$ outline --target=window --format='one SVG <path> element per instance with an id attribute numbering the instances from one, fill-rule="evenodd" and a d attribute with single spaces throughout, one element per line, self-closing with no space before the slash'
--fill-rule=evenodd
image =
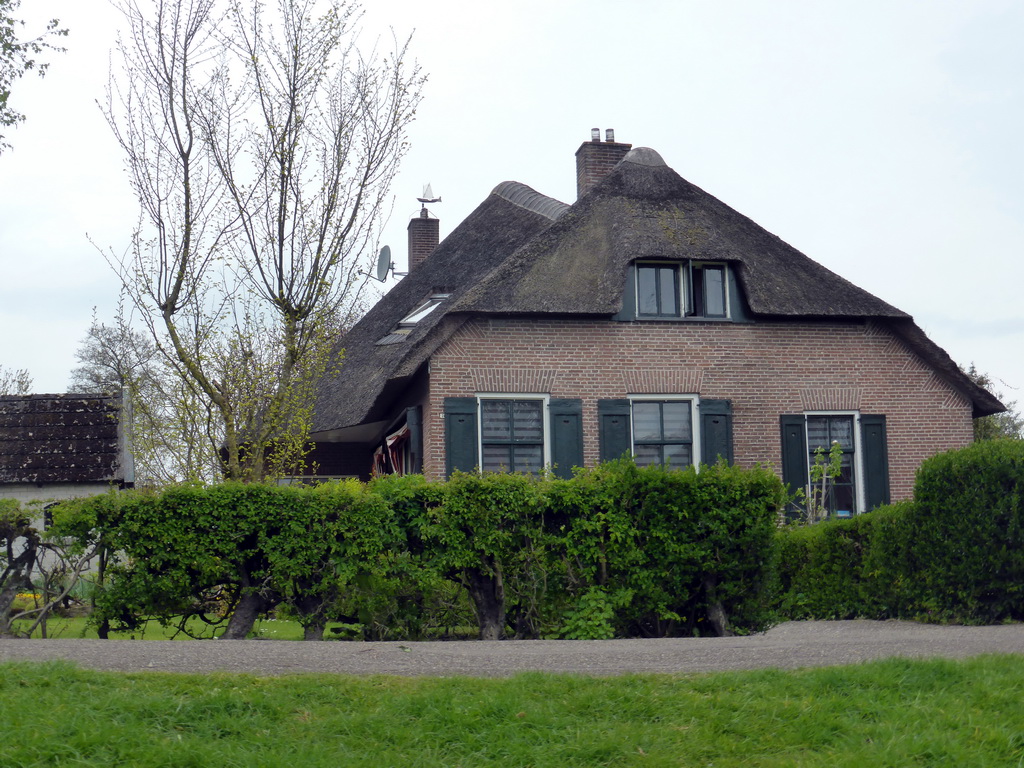
<path id="1" fill-rule="evenodd" d="M 853 412 L 810 412 L 781 416 L 783 477 L 791 492 L 801 489 L 807 492 L 815 450 L 819 447 L 827 454 L 834 441 L 843 449 L 839 476 L 832 481 L 825 502 L 830 514 L 841 517 L 860 513 L 889 502 L 889 490 L 886 422 L 884 415 L 870 415 Z"/>
<path id="2" fill-rule="evenodd" d="M 676 468 L 691 467 L 693 460 L 692 400 L 659 401 L 633 400 L 632 405 L 632 428 L 633 454 L 638 465 L 663 464 Z"/>
<path id="3" fill-rule="evenodd" d="M 826 482 L 825 506 L 831 516 L 850 517 L 857 508 L 856 474 L 855 469 L 857 457 L 853 415 L 807 415 L 806 420 L 809 478 L 811 469 L 816 461 L 816 454 L 819 450 L 822 455 L 821 461 L 827 464 L 829 452 L 833 443 L 838 443 L 842 451 L 839 475 Z"/>
<path id="4" fill-rule="evenodd" d="M 426 301 L 421 304 L 408 315 L 399 322 L 399 328 L 413 327 L 440 305 L 451 294 L 443 293 L 438 293 L 430 296 Z"/>
<path id="5" fill-rule="evenodd" d="M 545 442 L 543 411 L 544 401 L 539 399 L 516 400 L 508 399 L 481 399 L 480 404 L 481 470 L 486 471 L 539 472 L 545 464 L 544 448 Z"/>
<path id="6" fill-rule="evenodd" d="M 556 399 L 544 394 L 488 394 L 471 397 L 444 398 L 446 474 L 450 475 L 453 471 L 491 471 L 536 472 L 549 465 L 557 477 L 570 478 L 574 467 L 583 465 L 582 401 L 578 399 Z"/>
<path id="7" fill-rule="evenodd" d="M 639 262 L 636 266 L 636 316 L 640 318 L 678 318 L 682 317 L 715 318 L 727 318 L 729 314 L 727 277 L 725 264 L 707 264 L 700 262 L 674 263 Z"/>
<path id="8" fill-rule="evenodd" d="M 598 400 L 599 438 L 599 456 L 601 461 L 609 461 L 631 454 L 638 465 L 665 464 L 671 467 L 685 467 L 701 463 L 714 465 L 719 459 L 732 462 L 732 409 L 729 400 L 702 399 L 695 396 L 635 395 L 626 399 Z"/>

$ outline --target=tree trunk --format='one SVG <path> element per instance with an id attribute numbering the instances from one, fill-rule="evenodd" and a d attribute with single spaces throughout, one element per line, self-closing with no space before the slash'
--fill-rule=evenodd
<path id="1" fill-rule="evenodd" d="M 479 636 L 481 640 L 499 640 L 503 638 L 506 618 L 504 589 L 500 569 L 495 567 L 493 574 L 477 569 L 467 569 L 465 573 L 469 594 L 473 601 L 479 627 Z"/>
<path id="2" fill-rule="evenodd" d="M 304 635 L 303 640 L 308 641 L 322 641 L 324 638 L 325 626 L 325 622 L 317 622 L 316 624 L 304 626 Z"/>
<path id="3" fill-rule="evenodd" d="M 733 632 L 728 629 L 728 619 L 723 606 L 717 596 L 717 577 L 710 574 L 705 574 L 703 581 L 707 604 L 708 619 L 717 636 L 722 637 L 734 636 Z"/>
<path id="4" fill-rule="evenodd" d="M 246 638 L 251 631 L 257 619 L 269 606 L 267 600 L 257 594 L 245 591 L 241 597 L 229 621 L 225 632 L 221 635 L 221 639 L 234 640 L 241 640 Z"/>

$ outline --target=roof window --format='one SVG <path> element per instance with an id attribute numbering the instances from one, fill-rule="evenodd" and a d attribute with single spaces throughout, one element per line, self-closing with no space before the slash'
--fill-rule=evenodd
<path id="1" fill-rule="evenodd" d="M 424 302 L 399 322 L 399 328 L 408 328 L 413 327 L 437 308 L 450 294 L 444 293 L 432 294 L 425 302 Z"/>

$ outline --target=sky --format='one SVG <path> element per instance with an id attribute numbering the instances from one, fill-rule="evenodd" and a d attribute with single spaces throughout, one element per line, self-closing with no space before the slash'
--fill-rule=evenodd
<path id="1" fill-rule="evenodd" d="M 1013 0 L 635 0 L 628 2 L 560 0 L 484 3 L 477 0 L 378 0 L 367 3 L 361 39 L 367 44 L 412 34 L 411 54 L 430 77 L 410 132 L 411 149 L 393 186 L 394 206 L 381 243 L 390 245 L 399 271 L 405 270 L 406 226 L 426 182 L 432 183 L 443 238 L 503 180 L 516 180 L 567 203 L 575 200 L 575 151 L 594 127 L 614 129 L 617 141 L 655 148 L 675 171 L 830 269 L 903 310 L 961 365 L 974 364 L 993 378 L 1006 401 L 1024 401 L 1024 51 L 1024 4 Z M 104 98 L 110 49 L 122 20 L 104 0 L 29 0 L 20 11 L 40 29 L 45 17 L 56 16 L 71 32 L 45 79 L 23 77 L 10 100 L 29 119 L 8 135 L 15 147 L 0 157 L 0 366 L 29 369 L 37 392 L 64 392 L 92 314 L 109 323 L 115 312 L 119 286 L 102 253 L 123 253 L 138 215 L 119 150 L 96 102 Z"/>

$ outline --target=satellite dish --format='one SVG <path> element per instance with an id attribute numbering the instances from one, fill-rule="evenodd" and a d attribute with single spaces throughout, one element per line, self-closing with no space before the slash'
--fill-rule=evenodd
<path id="1" fill-rule="evenodd" d="M 391 254 L 390 246 L 384 245 L 380 251 L 376 268 L 376 278 L 383 283 L 387 279 L 388 272 L 392 269 Z"/>

